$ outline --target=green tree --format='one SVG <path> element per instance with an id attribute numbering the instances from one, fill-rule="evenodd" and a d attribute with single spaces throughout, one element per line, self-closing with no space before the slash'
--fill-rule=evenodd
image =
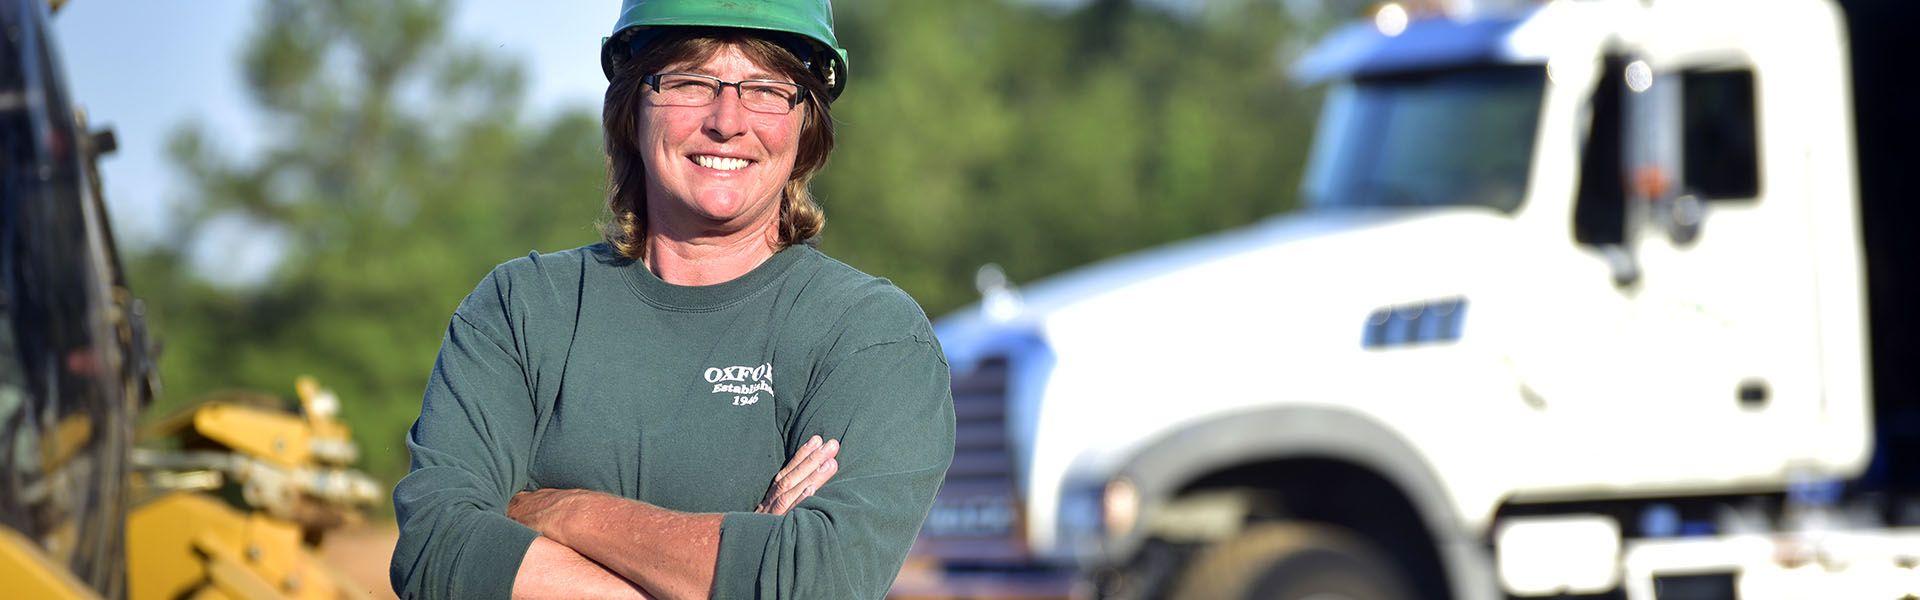
<path id="1" fill-rule="evenodd" d="M 1195 14 L 1177 14 L 1123 0 L 1102 0 L 1068 13 L 1008 2 L 891 2 L 868 0 L 838 3 L 844 40 L 852 49 L 854 86 L 835 108 L 842 143 L 817 188 L 831 220 L 823 246 L 852 264 L 895 279 L 936 315 L 973 300 L 972 272 L 984 262 L 999 262 L 1016 281 L 1028 281 L 1113 255 L 1243 224 L 1292 208 L 1318 96 L 1284 80 L 1284 64 L 1304 34 L 1277 2 L 1214 2 Z"/>
<path id="2" fill-rule="evenodd" d="M 221 155 L 217 140 L 192 127 L 178 132 L 171 147 L 195 188 L 182 226 L 165 245 L 139 259 L 137 289 L 152 299 L 165 347 L 162 366 L 169 408 L 222 388 L 242 388 L 289 393 L 293 375 L 308 372 L 339 392 L 370 471 L 390 479 L 405 471 L 404 440 L 451 309 L 491 267 L 535 247 L 549 251 L 591 241 L 602 190 L 597 118 L 580 112 L 531 123 L 516 114 L 524 79 L 516 66 L 446 39 L 447 3 L 443 0 L 264 1 L 243 62 L 250 91 L 271 125 L 262 152 L 239 159 Z M 192 276 L 187 260 L 199 233 L 220 222 L 236 223 L 277 236 L 287 253 L 268 279 L 243 289 L 220 288 Z"/>

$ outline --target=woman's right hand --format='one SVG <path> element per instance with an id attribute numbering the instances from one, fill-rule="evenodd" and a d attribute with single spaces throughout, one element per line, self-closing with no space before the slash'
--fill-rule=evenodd
<path id="1" fill-rule="evenodd" d="M 837 472 L 838 464 L 835 458 L 840 448 L 838 440 L 823 440 L 818 436 L 812 436 L 777 474 L 755 512 L 778 515 L 783 515 L 804 499 L 811 496 Z"/>

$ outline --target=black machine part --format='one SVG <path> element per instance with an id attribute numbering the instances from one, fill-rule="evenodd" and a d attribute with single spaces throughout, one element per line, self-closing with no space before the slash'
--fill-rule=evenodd
<path id="1" fill-rule="evenodd" d="M 39 543 L 48 555 L 105 598 L 124 597 L 124 535 L 126 463 L 131 444 L 134 416 L 151 390 L 152 371 L 137 302 L 128 293 L 100 194 L 95 160 L 112 134 L 88 132 L 67 93 L 48 24 L 49 4 L 36 0 L 0 0 L 0 441 L 0 523 Z"/>

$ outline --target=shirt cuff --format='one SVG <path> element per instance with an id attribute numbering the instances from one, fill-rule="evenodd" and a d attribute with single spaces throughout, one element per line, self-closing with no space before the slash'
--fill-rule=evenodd
<path id="1" fill-rule="evenodd" d="M 456 568 L 459 572 L 453 579 L 454 588 L 450 597 L 467 598 L 510 598 L 519 568 L 538 533 L 502 514 L 482 511 L 474 521 Z"/>
<path id="2" fill-rule="evenodd" d="M 761 570 L 769 543 L 784 517 L 778 515 L 744 512 L 731 512 L 724 515 L 720 533 L 718 557 L 714 578 L 714 598 L 745 598 L 756 597 Z"/>

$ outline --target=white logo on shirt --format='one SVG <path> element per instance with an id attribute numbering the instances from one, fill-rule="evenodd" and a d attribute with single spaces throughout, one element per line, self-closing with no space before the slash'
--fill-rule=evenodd
<path id="1" fill-rule="evenodd" d="M 732 395 L 732 405 L 737 406 L 753 405 L 760 401 L 759 393 L 764 392 L 771 395 L 775 392 L 772 386 L 772 370 L 769 362 L 758 366 L 746 366 L 714 367 L 706 369 L 703 375 L 706 382 L 713 384 L 712 393 Z"/>

